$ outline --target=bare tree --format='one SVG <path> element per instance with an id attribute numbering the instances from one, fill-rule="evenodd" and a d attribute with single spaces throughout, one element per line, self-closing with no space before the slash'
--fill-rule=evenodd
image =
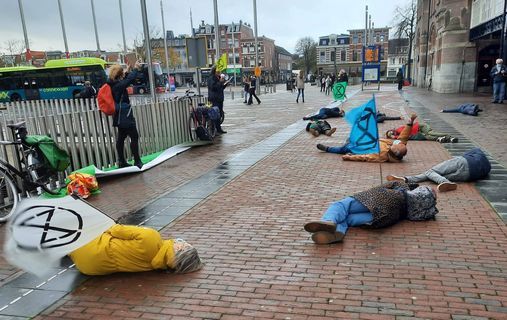
<path id="1" fill-rule="evenodd" d="M 15 64 L 16 57 L 17 55 L 21 55 L 25 49 L 25 42 L 21 40 L 12 39 L 4 41 L 4 46 L 3 46 L 5 50 L 10 57 L 11 61 L 10 62 L 13 67 Z"/>
<path id="2" fill-rule="evenodd" d="M 160 54 L 158 52 L 159 50 L 154 49 L 163 48 L 164 44 L 160 29 L 154 26 L 149 26 L 150 34 L 150 43 L 152 51 L 152 58 L 155 60 L 161 60 Z M 146 61 L 146 48 L 144 38 L 144 33 L 139 32 L 135 38 L 133 44 L 134 51 L 136 52 L 137 57 L 143 61 Z"/>
<path id="3" fill-rule="evenodd" d="M 295 47 L 295 51 L 301 60 L 302 65 L 305 70 L 305 74 L 307 74 L 311 71 L 316 69 L 316 49 L 317 43 L 310 37 L 303 37 L 298 40 Z"/>
<path id="4" fill-rule="evenodd" d="M 408 55 L 407 78 L 411 78 L 412 51 L 414 38 L 415 38 L 415 26 L 417 15 L 417 3 L 413 0 L 409 0 L 411 2 L 402 7 L 398 6 L 395 10 L 395 19 L 392 21 L 394 22 L 395 34 L 398 39 L 403 38 L 408 38 L 409 42 Z"/>

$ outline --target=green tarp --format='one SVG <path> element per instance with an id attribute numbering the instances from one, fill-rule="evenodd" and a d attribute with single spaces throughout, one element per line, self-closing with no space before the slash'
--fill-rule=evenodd
<path id="1" fill-rule="evenodd" d="M 66 151 L 59 148 L 55 141 L 51 138 L 47 136 L 35 135 L 27 136 L 25 140 L 28 145 L 33 146 L 37 146 L 43 154 L 47 163 L 50 167 L 56 171 L 64 171 L 70 164 L 70 158 Z"/>

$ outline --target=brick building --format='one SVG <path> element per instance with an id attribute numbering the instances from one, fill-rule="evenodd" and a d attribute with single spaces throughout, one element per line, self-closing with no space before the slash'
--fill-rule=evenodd
<path id="1" fill-rule="evenodd" d="M 257 38 L 258 46 L 258 58 L 261 65 L 263 74 L 269 74 L 273 76 L 276 55 L 275 50 L 274 40 L 263 36 Z M 242 65 L 244 73 L 248 74 L 253 73 L 255 66 L 255 42 L 254 38 L 242 40 L 241 44 L 242 54 Z"/>
<path id="2" fill-rule="evenodd" d="M 338 70 L 350 61 L 349 49 L 350 43 L 350 34 L 339 34 L 341 35 L 331 34 L 331 35 L 319 37 L 319 42 L 317 46 L 317 69 L 319 70 L 319 74 L 328 73 L 334 73 L 335 61 Z"/>
<path id="3" fill-rule="evenodd" d="M 275 81 L 285 81 L 291 77 L 292 73 L 292 62 L 293 64 L 292 54 L 282 47 L 278 46 L 275 46 L 275 54 L 276 52 L 274 69 L 275 77 Z"/>
<path id="4" fill-rule="evenodd" d="M 495 59 L 500 56 L 500 40 L 503 18 L 502 14 L 504 1 L 500 0 L 418 0 L 416 34 L 414 54 L 414 74 L 415 84 L 420 87 L 426 87 L 430 85 L 432 90 L 442 93 L 450 93 L 480 91 L 491 91 L 491 81 L 489 75 L 491 68 L 495 63 Z"/>

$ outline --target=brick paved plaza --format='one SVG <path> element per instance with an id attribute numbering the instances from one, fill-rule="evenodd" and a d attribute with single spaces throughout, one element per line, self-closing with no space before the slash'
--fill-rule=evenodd
<path id="1" fill-rule="evenodd" d="M 460 184 L 457 191 L 437 194 L 439 212 L 436 221 L 416 222 L 404 221 L 390 228 L 375 230 L 350 228 L 342 244 L 316 246 L 303 229 L 305 221 L 319 219 L 330 202 L 384 182 L 387 174 L 418 173 L 451 156 L 445 146 L 435 142 L 410 142 L 408 154 L 400 164 L 379 164 L 342 161 L 339 156 L 320 152 L 314 147 L 318 143 L 339 145 L 347 138 L 349 129 L 344 119 L 331 119 L 330 123 L 339 129 L 333 137 L 313 137 L 305 132 L 301 117 L 326 104 L 329 99 L 313 87 L 307 86 L 305 103 L 296 104 L 294 94 L 280 90 L 276 94 L 261 95 L 262 105 L 245 106 L 240 99 L 225 102 L 227 134 L 219 138 L 214 145 L 194 148 L 145 173 L 100 181 L 102 193 L 90 199 L 93 204 L 117 219 L 123 219 L 143 209 L 148 216 L 160 201 L 171 198 L 187 182 L 197 181 L 208 172 L 234 164 L 241 172 L 232 178 L 218 176 L 217 180 L 228 179 L 221 187 L 160 230 L 164 236 L 181 237 L 195 245 L 206 265 L 201 271 L 184 275 L 152 272 L 83 278 L 72 268 L 63 274 L 65 289 L 53 284 L 58 277 L 16 301 L 0 298 L 1 319 L 19 319 L 29 317 L 19 310 L 33 308 L 37 319 L 368 319 L 507 319 L 507 229 L 504 222 L 473 184 Z M 350 87 L 345 109 L 361 104 L 376 94 L 378 109 L 390 115 L 404 114 L 424 108 L 427 121 L 443 120 L 458 133 L 461 140 L 480 146 L 498 161 L 495 173 L 500 181 L 507 175 L 501 165 L 507 165 L 506 119 L 507 105 L 491 105 L 487 96 L 448 96 L 409 88 L 401 96 L 392 85 L 384 85 L 381 92 L 360 91 L 358 87 Z M 479 102 L 485 111 L 479 118 L 437 113 L 442 106 L 471 101 Z M 20 295 L 26 292 L 15 278 L 26 276 L 0 260 L 0 286 Z M 256 146 L 273 150 L 265 157 L 252 165 L 248 161 L 249 150 Z M 270 137 L 290 127 L 294 134 L 278 146 Z M 402 120 L 379 125 L 379 133 L 402 124 Z M 193 195 L 183 195 L 184 200 L 194 199 Z M 56 297 L 52 303 L 45 300 L 48 296 Z M 0 235 L 4 234 L 6 226 L 0 226 Z M 44 298 L 32 298 L 37 294 Z"/>

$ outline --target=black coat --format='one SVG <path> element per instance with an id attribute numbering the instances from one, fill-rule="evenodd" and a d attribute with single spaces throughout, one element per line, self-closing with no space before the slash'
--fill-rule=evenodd
<path id="1" fill-rule="evenodd" d="M 208 89 L 208 100 L 213 103 L 217 103 L 216 102 L 220 103 L 224 101 L 224 91 L 225 87 L 224 85 L 216 75 L 211 75 L 208 79 L 207 83 Z"/>
<path id="2" fill-rule="evenodd" d="M 115 81 L 109 80 L 107 82 L 111 87 L 113 98 L 116 104 L 116 111 L 113 117 L 113 126 L 124 128 L 128 128 L 136 126 L 134 117 L 131 108 L 127 87 L 131 85 L 135 80 L 138 75 L 138 71 L 134 69 L 127 75 L 124 79 Z"/>

